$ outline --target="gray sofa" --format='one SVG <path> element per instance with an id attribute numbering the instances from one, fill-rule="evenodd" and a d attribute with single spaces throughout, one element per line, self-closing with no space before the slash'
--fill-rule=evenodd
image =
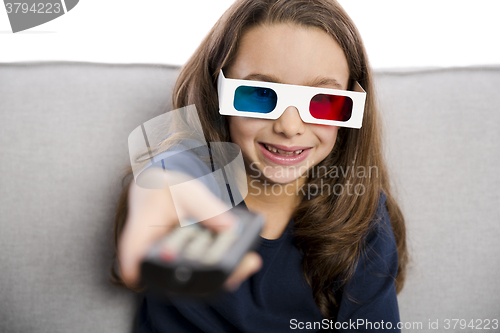
<path id="1" fill-rule="evenodd" d="M 72 62 L 0 63 L 0 332 L 131 332 L 138 299 L 132 292 L 122 290 L 108 283 L 112 251 L 112 223 L 124 168 L 129 163 L 127 141 L 130 132 L 144 122 L 170 109 L 170 93 L 179 68 L 163 65 L 118 65 Z M 423 326 L 402 330 L 406 332 L 428 332 L 429 322 L 438 322 L 438 332 L 465 332 L 459 324 L 446 330 L 446 319 L 464 319 L 485 326 L 485 319 L 500 319 L 500 195 L 500 158 L 499 67 L 431 70 L 376 71 L 376 86 L 385 125 L 385 151 L 407 222 L 411 261 L 406 285 L 399 297 L 402 322 Z"/>

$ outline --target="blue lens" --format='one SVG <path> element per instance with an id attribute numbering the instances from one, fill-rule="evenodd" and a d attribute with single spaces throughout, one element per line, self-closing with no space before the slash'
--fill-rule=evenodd
<path id="1" fill-rule="evenodd" d="M 234 108 L 239 111 L 247 112 L 266 113 L 273 111 L 277 104 L 277 95 L 275 91 L 271 89 L 267 88 L 246 86 L 241 86 L 236 89 L 234 97 Z"/>

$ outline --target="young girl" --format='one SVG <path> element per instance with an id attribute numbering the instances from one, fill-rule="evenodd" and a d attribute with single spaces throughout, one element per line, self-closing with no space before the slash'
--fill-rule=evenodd
<path id="1" fill-rule="evenodd" d="M 196 303 L 168 302 L 145 296 L 138 317 L 138 331 L 143 332 L 277 332 L 301 329 L 308 331 L 376 331 L 385 330 L 398 331 L 399 315 L 396 294 L 403 288 L 407 258 L 404 217 L 391 193 L 389 179 L 382 152 L 380 123 L 366 54 L 357 29 L 339 4 L 333 0 L 239 0 L 232 5 L 216 24 L 180 73 L 173 94 L 173 109 L 195 104 L 207 142 L 233 142 L 241 148 L 248 180 L 248 193 L 242 205 L 265 216 L 267 221 L 261 233 L 261 244 L 258 250 L 247 255 L 226 282 L 226 292 L 216 300 Z M 202 186 L 191 189 L 189 199 L 174 207 L 168 190 L 145 190 L 132 183 L 122 193 L 115 221 L 115 241 L 120 275 L 113 270 L 115 282 L 135 290 L 139 288 L 139 264 L 152 243 L 168 232 L 167 228 L 151 228 L 155 224 L 179 224 L 178 219 L 198 210 L 224 211 L 221 204 Z M 217 91 L 220 80 L 238 82 L 252 89 L 250 104 L 231 104 L 219 110 L 219 102 L 238 93 L 225 85 L 224 91 Z M 230 227 L 234 216 L 227 212 L 201 222 L 217 231 Z M 359 110 L 359 100 L 334 97 L 365 90 L 366 96 L 365 107 Z M 352 125 L 362 117 L 362 127 Z"/>

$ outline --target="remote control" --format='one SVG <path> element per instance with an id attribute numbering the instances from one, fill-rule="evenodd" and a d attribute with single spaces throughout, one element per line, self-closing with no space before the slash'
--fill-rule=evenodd
<path id="1" fill-rule="evenodd" d="M 259 237 L 265 219 L 261 216 L 239 208 L 235 208 L 230 211 L 238 217 L 235 228 L 218 232 L 213 231 L 198 223 L 177 227 L 154 245 L 141 264 L 141 279 L 151 292 L 168 296 L 208 296 L 221 289 L 224 282 L 237 266 L 246 253 L 255 249 L 259 244 Z"/>

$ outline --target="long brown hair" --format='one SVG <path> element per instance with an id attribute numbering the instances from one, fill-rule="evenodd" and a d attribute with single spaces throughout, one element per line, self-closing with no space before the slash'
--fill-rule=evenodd
<path id="1" fill-rule="evenodd" d="M 374 95 L 371 72 L 364 47 L 356 27 L 340 5 L 335 0 L 238 0 L 226 11 L 182 69 L 175 85 L 173 93 L 173 109 L 195 104 L 207 142 L 231 142 L 227 119 L 219 115 L 216 81 L 220 69 L 229 66 L 234 58 L 241 36 L 251 27 L 263 24 L 290 23 L 302 26 L 320 28 L 331 36 L 343 49 L 349 65 L 350 83 L 358 81 L 367 93 L 367 98 L 362 129 L 339 128 L 334 150 L 308 176 L 307 184 L 323 186 L 327 183 L 330 189 L 339 188 L 363 189 L 362 195 L 350 195 L 345 191 L 338 195 L 324 193 L 310 197 L 299 205 L 294 213 L 296 244 L 304 255 L 303 270 L 307 281 L 311 285 L 315 301 L 325 318 L 336 318 L 339 291 L 352 275 L 365 246 L 364 240 L 372 225 L 381 192 L 385 192 L 387 208 L 398 250 L 398 273 L 395 281 L 397 293 L 403 288 L 408 258 L 404 217 L 391 191 L 387 168 L 383 159 L 381 144 L 381 125 Z M 127 214 L 127 186 L 132 178 L 130 171 L 124 178 L 124 189 L 117 208 L 114 233 L 115 249 Z M 357 172 L 345 172 L 347 170 L 376 170 L 376 177 L 361 175 Z M 334 166 L 340 171 L 336 177 L 324 176 Z M 113 266 L 112 273 L 115 284 L 123 285 Z"/>

